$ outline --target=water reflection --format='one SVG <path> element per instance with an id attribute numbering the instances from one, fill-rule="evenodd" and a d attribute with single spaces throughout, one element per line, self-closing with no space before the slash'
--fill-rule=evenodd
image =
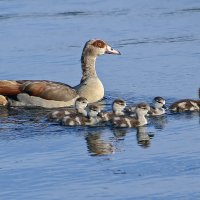
<path id="1" fill-rule="evenodd" d="M 85 138 L 87 144 L 88 150 L 91 154 L 92 155 L 106 155 L 114 153 L 116 149 L 115 148 L 113 144 L 109 141 L 105 141 L 102 137 L 101 131 L 97 131 L 99 130 L 92 132 L 88 132 L 88 133 Z"/>
<path id="2" fill-rule="evenodd" d="M 149 120 L 151 124 L 153 124 L 156 129 L 164 129 L 165 128 L 167 123 L 168 123 L 167 116 L 165 115 L 161 116 L 155 116 L 150 118 Z"/>
<path id="3" fill-rule="evenodd" d="M 113 130 L 112 128 L 113 134 L 115 137 L 116 138 L 119 140 L 123 140 L 126 135 L 128 132 L 129 131 L 131 131 L 127 128 L 114 128 Z"/>
<path id="4" fill-rule="evenodd" d="M 0 118 L 3 117 L 8 117 L 9 113 L 7 108 L 3 107 L 0 107 Z"/>
<path id="5" fill-rule="evenodd" d="M 137 128 L 137 133 L 136 135 L 138 144 L 142 147 L 145 148 L 149 147 L 151 143 L 151 141 L 148 131 L 147 133 L 147 128 L 146 126 L 142 126 Z"/>
<path id="6" fill-rule="evenodd" d="M 127 134 L 128 133 L 135 134 L 135 131 L 132 130 L 134 129 L 126 128 L 113 128 L 109 129 L 112 132 L 106 132 L 106 135 L 110 137 L 106 138 L 104 136 L 103 130 L 106 130 L 104 129 L 92 130 L 87 132 L 85 138 L 87 146 L 89 152 L 91 156 L 107 155 L 112 154 L 116 152 L 121 152 L 123 148 L 124 144 L 121 143 L 122 140 L 123 142 Z M 151 138 L 155 135 L 149 133 L 146 126 L 142 126 L 135 129 L 134 130 L 136 130 L 136 134 L 137 144 L 143 148 L 147 148 L 150 147 L 151 142 Z"/>

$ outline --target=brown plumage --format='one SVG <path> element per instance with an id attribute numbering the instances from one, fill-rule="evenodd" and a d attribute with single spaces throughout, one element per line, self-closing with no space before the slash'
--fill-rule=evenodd
<path id="1" fill-rule="evenodd" d="M 112 111 L 110 112 L 101 112 L 100 114 L 103 122 L 108 122 L 110 121 L 115 117 L 124 115 L 124 109 L 126 106 L 126 102 L 124 100 L 120 99 L 115 99 L 112 104 Z"/>
<path id="2" fill-rule="evenodd" d="M 172 104 L 169 108 L 171 110 L 175 112 L 193 111 L 199 111 L 200 109 L 200 100 L 187 99 L 183 99 L 178 101 L 177 101 Z"/>
<path id="3" fill-rule="evenodd" d="M 16 95 L 20 93 L 21 93 L 21 88 L 20 90 L 21 85 L 20 83 L 16 81 L 0 80 L 0 94 L 3 95 Z"/>
<path id="4" fill-rule="evenodd" d="M 112 122 L 115 127 L 135 127 L 142 126 L 148 123 L 145 117 L 150 109 L 149 105 L 145 103 L 142 102 L 137 105 L 135 110 L 136 114 L 136 117 L 124 116 L 117 116 L 112 119 Z"/>
<path id="5" fill-rule="evenodd" d="M 75 103 L 74 108 L 65 108 L 60 110 L 59 108 L 59 110 L 55 110 L 49 113 L 47 117 L 48 117 L 48 120 L 52 121 L 56 121 L 58 122 L 63 118 L 68 115 L 74 115 L 79 114 L 85 116 L 87 116 L 87 111 L 85 110 L 88 104 L 88 103 L 87 99 L 83 97 L 80 97 L 76 99 Z"/>
<path id="6" fill-rule="evenodd" d="M 82 116 L 84 115 L 77 113 L 79 114 L 72 114 L 65 116 L 61 119 L 61 124 L 67 126 L 91 126 L 95 125 L 101 121 L 101 118 L 97 115 L 100 113 L 101 109 L 99 105 L 94 105 L 96 104 L 89 106 L 89 110 L 87 116 Z"/>
<path id="7" fill-rule="evenodd" d="M 47 100 L 63 101 L 67 101 L 77 96 L 77 91 L 68 85 L 59 82 L 45 81 L 46 80 L 40 81 L 31 81 L 21 80 L 17 81 L 5 80 L 1 80 L 0 83 L 0 94 L 9 96 L 16 95 L 20 93 L 26 93 L 32 96 L 35 96 L 43 98 Z"/>

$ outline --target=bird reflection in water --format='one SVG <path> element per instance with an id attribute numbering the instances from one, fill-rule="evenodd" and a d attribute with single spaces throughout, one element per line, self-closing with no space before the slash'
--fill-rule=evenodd
<path id="1" fill-rule="evenodd" d="M 164 115 L 162 116 L 157 116 L 151 117 L 150 122 L 151 120 L 151 122 L 154 126 L 156 129 L 160 129 L 160 130 L 164 129 L 168 121 L 167 120 L 166 116 Z"/>
<path id="2" fill-rule="evenodd" d="M 113 135 L 119 140 L 123 140 L 126 135 L 128 132 L 129 131 L 131 130 L 128 128 L 113 128 L 112 132 L 113 130 Z"/>
<path id="3" fill-rule="evenodd" d="M 112 143 L 104 140 L 101 136 L 102 136 L 101 132 L 89 132 L 86 136 L 86 140 L 88 149 L 91 154 L 91 155 L 95 156 L 100 155 L 106 155 L 111 154 L 115 152 L 115 148 Z"/>
<path id="4" fill-rule="evenodd" d="M 150 135 L 148 131 L 147 133 L 147 127 L 145 126 L 140 126 L 142 127 L 137 127 L 137 133 L 136 135 L 138 144 L 142 147 L 145 148 L 150 147 L 151 142 L 151 138 L 155 135 L 151 134 Z"/>
<path id="5" fill-rule="evenodd" d="M 1 107 L 0 105 L 0 118 L 3 117 L 8 117 L 9 116 L 9 112 L 7 108 L 5 107 Z"/>

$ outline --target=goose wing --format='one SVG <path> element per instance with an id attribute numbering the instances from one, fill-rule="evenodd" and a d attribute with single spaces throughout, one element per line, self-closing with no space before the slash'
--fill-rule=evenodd
<path id="1" fill-rule="evenodd" d="M 2 80 L 4 81 L 0 81 L 0 94 L 8 96 L 12 95 L 16 95 L 22 93 L 27 93 L 32 96 L 36 96 L 47 100 L 64 101 L 68 101 L 74 98 L 78 95 L 75 89 L 68 85 L 63 83 L 43 80 L 42 81 L 24 80 L 14 81 Z"/>

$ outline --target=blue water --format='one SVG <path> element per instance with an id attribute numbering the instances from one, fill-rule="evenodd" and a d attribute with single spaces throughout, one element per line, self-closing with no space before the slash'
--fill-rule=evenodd
<path id="1" fill-rule="evenodd" d="M 100 38 L 106 41 L 113 47 L 121 51 L 121 56 L 106 55 L 98 58 L 97 63 L 97 72 L 105 87 L 106 94 L 105 99 L 106 109 L 110 109 L 110 105 L 114 99 L 119 97 L 125 99 L 129 103 L 143 101 L 150 103 L 155 96 L 163 96 L 169 105 L 176 100 L 183 98 L 198 98 L 197 90 L 200 86 L 200 28 L 199 24 L 200 10 L 200 2 L 196 0 L 170 0 L 166 1 L 154 0 L 113 0 L 105 1 L 95 0 L 91 1 L 37 0 L 0 0 L 0 79 L 43 79 L 59 81 L 74 85 L 78 84 L 81 78 L 80 59 L 81 52 L 85 42 L 92 38 Z M 200 136 L 200 124 L 199 113 L 169 114 L 161 118 L 149 119 L 149 124 L 146 128 L 145 133 L 151 136 L 147 143 L 140 143 L 141 132 L 136 129 L 114 129 L 110 127 L 98 127 L 90 128 L 86 127 L 68 128 L 45 121 L 48 110 L 40 109 L 0 108 L 0 200 L 24 200 L 31 199 L 54 200 L 75 199 L 100 200 L 104 199 L 115 200 L 150 199 L 200 199 L 200 150 L 199 146 Z"/>

